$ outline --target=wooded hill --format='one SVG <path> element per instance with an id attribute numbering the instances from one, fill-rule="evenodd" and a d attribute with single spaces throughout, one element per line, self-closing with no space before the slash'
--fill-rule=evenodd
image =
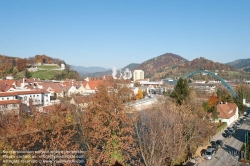
<path id="1" fill-rule="evenodd" d="M 173 78 L 182 76 L 183 78 L 187 74 L 196 70 L 208 70 L 215 73 L 219 74 L 223 78 L 227 80 L 236 80 L 241 81 L 245 79 L 250 79 L 250 75 L 245 71 L 239 70 L 231 65 L 217 62 L 214 62 L 203 57 L 197 58 L 191 61 L 188 60 L 178 55 L 171 53 L 167 53 L 147 60 L 140 64 L 132 63 L 122 69 L 123 71 L 126 67 L 132 71 L 136 69 L 140 69 L 144 71 L 144 77 L 152 80 L 156 80 L 168 78 Z M 90 73 L 82 75 L 84 77 L 101 77 L 105 75 L 111 75 L 113 71 L 109 70 L 104 72 L 100 72 Z M 210 79 L 208 78 L 204 78 L 200 76 L 195 75 L 194 78 L 201 79 Z"/>
<path id="2" fill-rule="evenodd" d="M 247 72 L 250 72 L 250 58 L 246 59 L 239 59 L 232 62 L 226 63 L 229 65 L 241 70 L 243 70 Z"/>
<path id="3" fill-rule="evenodd" d="M 32 78 L 49 79 L 59 79 L 59 80 L 68 78 L 75 79 L 81 79 L 81 78 L 77 72 L 70 69 L 69 65 L 67 65 L 64 61 L 60 59 L 54 58 L 44 55 L 37 55 L 33 57 L 25 58 L 12 57 L 4 55 L 0 55 L 0 77 L 1 79 L 5 79 L 7 75 L 11 74 L 14 78 L 19 79 L 22 77 Z M 28 69 L 34 67 L 44 67 L 42 66 L 46 64 L 46 65 L 51 64 L 61 66 L 61 64 L 64 64 L 65 68 L 65 70 L 55 70 L 45 69 L 33 72 L 29 72 Z"/>
<path id="4" fill-rule="evenodd" d="M 169 77 L 173 78 L 182 76 L 183 77 L 187 74 L 193 71 L 198 70 L 208 70 L 212 72 L 217 72 L 222 78 L 230 80 L 243 78 L 250 79 L 250 75 L 245 72 L 240 71 L 230 65 L 212 61 L 204 58 L 203 57 L 197 58 L 191 61 L 189 61 L 182 57 L 171 53 L 167 53 L 160 56 L 148 60 L 139 65 L 136 69 L 140 69 L 144 70 L 145 77 L 154 80 L 164 79 Z"/>

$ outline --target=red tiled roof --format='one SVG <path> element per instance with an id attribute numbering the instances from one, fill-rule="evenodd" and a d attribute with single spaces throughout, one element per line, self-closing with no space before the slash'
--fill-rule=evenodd
<path id="1" fill-rule="evenodd" d="M 22 91 L 8 92 L 0 92 L 0 97 L 7 96 L 13 96 L 25 94 L 36 94 L 45 93 L 49 93 L 47 91 L 41 90 L 31 90 L 29 91 Z"/>
<path id="2" fill-rule="evenodd" d="M 1 100 L 0 103 L 0 105 L 13 104 L 18 104 L 22 102 L 19 100 Z"/>
<path id="3" fill-rule="evenodd" d="M 218 104 L 217 107 L 217 112 L 219 112 L 219 116 L 217 117 L 225 119 L 230 119 L 231 117 L 235 115 L 237 106 L 235 103 L 229 103 L 225 104 Z"/>
<path id="4" fill-rule="evenodd" d="M 58 93 L 62 91 L 60 86 L 59 83 L 51 82 L 42 82 L 38 83 L 38 84 L 44 87 L 42 88 L 47 91 L 48 91 L 49 87 L 50 88 L 56 93 Z"/>
<path id="5" fill-rule="evenodd" d="M 15 80 L 0 80 L 0 84 L 3 84 L 12 85 L 17 81 Z"/>
<path id="6" fill-rule="evenodd" d="M 89 86 L 91 90 L 96 90 L 96 88 L 97 88 L 99 84 L 103 83 L 103 80 L 96 80 L 94 81 L 90 81 L 87 83 Z"/>

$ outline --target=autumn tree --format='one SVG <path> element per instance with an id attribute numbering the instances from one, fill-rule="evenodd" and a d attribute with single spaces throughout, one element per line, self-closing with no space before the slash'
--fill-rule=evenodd
<path id="1" fill-rule="evenodd" d="M 17 65 L 17 69 L 20 71 L 24 71 L 22 70 L 26 69 L 27 65 L 27 59 L 18 59 L 16 65 Z"/>
<path id="2" fill-rule="evenodd" d="M 211 109 L 219 103 L 219 100 L 217 96 L 213 93 L 212 94 L 209 98 L 208 103 L 209 108 Z"/>
<path id="3" fill-rule="evenodd" d="M 208 109 L 207 111 L 212 113 L 213 119 L 218 119 L 217 104 L 219 103 L 219 99 L 213 92 L 212 95 L 209 97 L 208 102 Z M 204 103 L 203 108 L 206 106 Z"/>
<path id="4" fill-rule="evenodd" d="M 26 116 L 26 114 L 17 114 L 11 113 L 1 116 L 0 121 L 0 145 L 4 145 L 4 148 L 11 149 L 15 151 L 76 151 L 80 151 L 80 143 L 79 136 L 77 136 L 77 126 L 74 121 L 67 118 L 72 115 L 72 111 L 66 109 L 60 105 L 55 105 L 54 111 L 48 114 L 44 114 L 39 112 L 33 112 L 33 116 Z"/>
<path id="5" fill-rule="evenodd" d="M 239 84 L 234 88 L 236 89 L 234 89 L 237 95 L 241 96 L 246 99 L 246 102 L 250 102 L 250 86 L 247 84 Z"/>
<path id="6" fill-rule="evenodd" d="M 125 86 L 120 88 L 119 87 L 118 94 L 119 98 L 121 99 L 123 103 L 124 103 L 128 102 L 132 100 L 133 92 L 131 89 Z"/>
<path id="7" fill-rule="evenodd" d="M 140 89 L 139 88 L 137 95 L 136 93 L 135 99 L 138 100 L 143 98 L 143 91 Z"/>
<path id="8" fill-rule="evenodd" d="M 235 89 L 236 91 L 236 95 L 237 93 L 238 97 L 235 97 L 234 100 L 239 109 L 240 114 L 242 114 L 247 110 L 247 106 L 243 104 L 243 99 L 246 99 L 246 96 L 249 94 L 246 92 L 249 92 L 249 87 L 246 85 L 245 85 L 239 84 L 241 85 L 237 85 Z"/>
<path id="9" fill-rule="evenodd" d="M 136 152 L 134 136 L 134 132 L 132 127 L 132 123 L 126 112 L 130 112 L 123 104 L 123 99 L 118 95 L 117 90 L 114 85 L 107 86 L 103 84 L 98 86 L 96 93 L 93 95 L 92 100 L 88 107 L 84 113 L 83 120 L 83 136 L 88 148 L 86 153 L 87 157 L 88 164 L 92 166 L 92 163 L 107 164 L 111 164 L 118 160 L 121 163 L 126 164 L 133 165 L 134 160 L 137 153 Z"/>
<path id="10" fill-rule="evenodd" d="M 188 95 L 189 95 L 190 91 L 190 88 L 188 84 L 187 80 L 180 77 L 179 80 L 178 80 L 173 92 L 171 93 L 170 97 L 174 99 L 175 99 L 176 103 L 176 104 L 181 105 L 182 105 L 185 100 L 186 100 Z"/>
<path id="11" fill-rule="evenodd" d="M 204 119 L 206 113 L 202 111 L 202 107 L 197 107 L 194 109 L 189 106 L 184 104 L 180 106 L 173 103 L 168 100 L 164 101 L 165 100 L 157 102 L 153 107 L 141 112 L 135 117 L 139 118 L 134 120 L 135 129 L 138 139 L 139 148 L 145 165 L 148 166 L 154 165 L 157 166 L 178 164 L 187 158 L 189 154 L 193 154 L 196 150 L 196 148 L 208 139 L 210 135 L 214 134 L 214 129 L 213 124 L 211 124 L 208 119 Z"/>

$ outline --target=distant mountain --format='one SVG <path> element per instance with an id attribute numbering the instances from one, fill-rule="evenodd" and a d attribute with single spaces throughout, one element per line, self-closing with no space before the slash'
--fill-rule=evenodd
<path id="1" fill-rule="evenodd" d="M 250 58 L 246 59 L 239 59 L 232 62 L 228 62 L 227 64 L 236 68 L 239 69 L 243 70 L 247 72 L 250 72 Z"/>
<path id="2" fill-rule="evenodd" d="M 112 71 L 110 68 L 110 70 L 99 72 L 89 73 L 83 74 L 79 74 L 84 78 L 89 77 L 93 77 L 100 78 L 104 76 L 111 76 L 112 75 Z"/>
<path id="3" fill-rule="evenodd" d="M 75 70 L 79 72 L 81 76 L 85 78 L 86 77 L 98 77 L 98 78 L 102 77 L 106 75 L 107 77 L 107 75 L 111 76 L 112 74 L 112 69 L 107 69 L 103 71 L 99 70 L 101 71 L 91 72 L 84 72 L 86 73 L 79 71 L 81 70 L 77 70 L 75 67 Z M 120 73 L 121 70 L 122 72 L 127 68 L 132 71 L 140 64 L 134 63 L 132 63 L 124 67 L 120 70 L 121 69 L 117 69 L 117 75 L 121 74 Z M 102 69 L 106 69 L 104 68 L 99 68 Z"/>
<path id="4" fill-rule="evenodd" d="M 136 69 L 136 67 L 140 65 L 141 64 L 136 63 L 132 63 L 122 68 L 122 70 L 125 70 L 127 68 L 132 71 Z"/>
<path id="5" fill-rule="evenodd" d="M 108 69 L 101 67 L 88 67 L 78 66 L 70 65 L 72 69 L 77 71 L 78 73 L 82 75 L 87 74 L 99 72 L 104 72 L 112 69 Z"/>
<path id="6" fill-rule="evenodd" d="M 148 60 L 142 63 L 138 66 L 135 68 L 143 70 L 146 78 L 150 78 L 157 79 L 164 78 L 168 72 L 173 70 L 174 69 L 184 65 L 184 64 L 188 62 L 188 60 L 178 55 L 170 53 L 165 53 L 167 54 L 164 54 Z"/>

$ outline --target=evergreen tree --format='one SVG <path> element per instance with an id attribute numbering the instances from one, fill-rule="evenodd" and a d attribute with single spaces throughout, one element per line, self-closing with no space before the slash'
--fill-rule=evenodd
<path id="1" fill-rule="evenodd" d="M 180 78 L 179 79 L 174 89 L 174 90 L 170 96 L 170 97 L 175 99 L 176 100 L 176 104 L 181 105 L 182 105 L 185 99 L 189 96 L 190 92 L 190 88 L 186 79 Z"/>
<path id="2" fill-rule="evenodd" d="M 218 119 L 218 117 L 217 106 L 215 104 L 212 109 L 212 114 L 214 119 Z"/>
<path id="3" fill-rule="evenodd" d="M 218 99 L 219 97 L 219 102 L 233 102 L 233 97 L 231 93 L 229 92 L 230 91 L 224 88 L 218 88 L 216 92 Z"/>
<path id="4" fill-rule="evenodd" d="M 31 72 L 29 72 L 26 68 L 25 73 L 25 77 L 27 78 L 31 78 L 32 76 Z"/>

